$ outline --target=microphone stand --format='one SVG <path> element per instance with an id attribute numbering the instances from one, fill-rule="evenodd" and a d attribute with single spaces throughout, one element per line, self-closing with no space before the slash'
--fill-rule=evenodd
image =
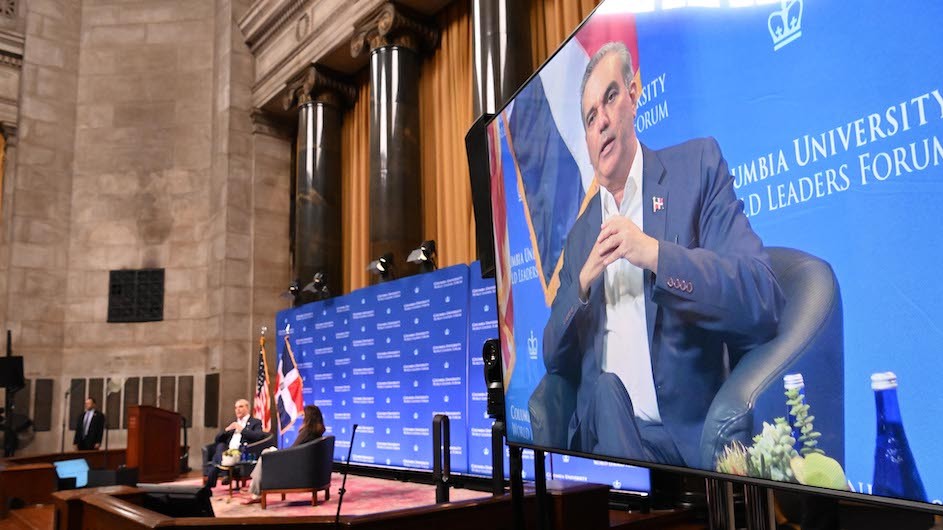
<path id="1" fill-rule="evenodd" d="M 60 453 L 64 453 L 64 448 L 66 428 L 68 411 L 68 402 L 71 392 L 71 387 L 66 390 L 64 397 L 64 404 L 62 414 L 62 420 L 60 442 Z"/>
<path id="2" fill-rule="evenodd" d="M 358 426 L 357 424 L 353 424 L 350 443 L 344 471 L 343 474 L 342 485 L 339 491 L 339 497 L 337 511 L 335 521 L 335 528 L 339 527 L 339 520 L 343 498 L 346 491 L 345 487 L 350 463 L 356 430 Z"/>

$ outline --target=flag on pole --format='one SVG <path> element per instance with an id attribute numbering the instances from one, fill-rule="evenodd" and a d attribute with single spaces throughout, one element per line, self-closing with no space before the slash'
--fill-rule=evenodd
<path id="1" fill-rule="evenodd" d="M 277 404 L 280 433 L 283 434 L 287 431 L 302 412 L 304 406 L 303 397 L 303 381 L 298 370 L 290 344 L 290 326 L 286 326 L 285 347 L 278 360 L 276 385 L 277 389 L 276 406 Z"/>
<path id="2" fill-rule="evenodd" d="M 266 327 L 262 327 L 259 342 L 259 358 L 257 372 L 257 378 L 256 391 L 254 397 L 254 403 L 253 416 L 262 421 L 263 431 L 267 432 L 271 432 L 271 421 L 270 392 L 268 372 L 265 356 L 265 337 Z"/>

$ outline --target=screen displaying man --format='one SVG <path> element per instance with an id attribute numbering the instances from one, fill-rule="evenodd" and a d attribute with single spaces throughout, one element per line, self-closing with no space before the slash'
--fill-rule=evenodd
<path id="1" fill-rule="evenodd" d="M 88 450 L 99 449 L 102 441 L 105 422 L 105 418 L 104 414 L 97 410 L 97 401 L 92 397 L 86 397 L 84 412 L 79 418 L 75 426 L 75 433 L 73 441 L 75 450 Z"/>
<path id="2" fill-rule="evenodd" d="M 774 337 L 784 300 L 759 237 L 752 230 L 735 195 L 727 165 L 714 139 L 699 139 L 656 151 L 639 144 L 634 125 L 639 94 L 628 49 L 621 42 L 610 42 L 594 54 L 586 68 L 581 89 L 581 112 L 589 155 L 599 188 L 568 234 L 559 286 L 544 333 L 544 361 L 548 373 L 562 375 L 578 385 L 576 410 L 569 423 L 569 449 L 665 464 L 699 466 L 698 447 L 707 410 L 725 377 L 725 345 L 732 364 L 743 352 Z"/>
<path id="3" fill-rule="evenodd" d="M 235 420 L 225 427 L 215 438 L 216 447 L 213 456 L 214 465 L 208 472 L 206 485 L 211 488 L 216 486 L 219 473 L 218 465 L 221 461 L 223 452 L 229 449 L 239 449 L 243 442 L 249 444 L 260 441 L 266 436 L 260 420 L 249 415 L 249 402 L 245 399 L 240 399 L 235 402 Z M 228 483 L 228 476 L 223 483 Z"/>

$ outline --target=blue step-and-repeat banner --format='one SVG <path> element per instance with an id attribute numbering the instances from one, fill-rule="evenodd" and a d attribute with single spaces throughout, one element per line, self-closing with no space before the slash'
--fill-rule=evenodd
<path id="1" fill-rule="evenodd" d="M 491 476 L 491 420 L 486 414 L 486 393 L 481 352 L 484 341 L 498 336 L 494 279 L 482 279 L 478 261 L 367 287 L 346 295 L 278 312 L 277 357 L 284 351 L 285 326 L 291 325 L 289 341 L 304 383 L 304 404 L 316 404 L 322 411 L 328 432 L 336 437 L 334 459 L 342 462 L 348 454 L 352 424 L 358 424 L 351 460 L 356 464 L 431 471 L 433 465 L 432 422 L 435 414 L 446 414 L 450 421 L 452 473 Z M 649 473 L 645 469 L 553 455 L 547 466 L 554 469 L 554 477 L 610 484 L 619 489 L 644 492 L 649 490 Z M 279 447 L 289 446 L 295 439 L 300 420 L 279 436 Z M 525 451 L 524 478 L 534 478 L 533 453 Z M 505 473 L 509 469 L 505 449 Z"/>

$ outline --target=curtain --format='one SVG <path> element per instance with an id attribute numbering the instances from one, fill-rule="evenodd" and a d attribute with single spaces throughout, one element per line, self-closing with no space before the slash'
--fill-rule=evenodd
<path id="1" fill-rule="evenodd" d="M 423 206 L 425 238 L 436 240 L 439 267 L 444 267 L 476 260 L 475 226 L 464 138 L 472 122 L 472 85 L 471 36 L 468 1 L 451 2 L 437 17 L 441 35 L 439 48 L 423 60 L 420 77 L 420 139 Z"/>
<path id="2" fill-rule="evenodd" d="M 535 70 L 544 62 L 592 11 L 602 0 L 532 0 L 531 11 L 531 37 L 533 66 Z"/>
<path id="3" fill-rule="evenodd" d="M 343 231 L 342 235 L 343 271 L 343 293 L 370 285 L 366 266 L 369 261 L 369 231 L 370 227 L 369 198 L 369 122 L 370 88 L 368 75 L 363 75 L 358 84 L 355 103 L 344 115 L 342 129 L 342 207 Z"/>
<path id="4" fill-rule="evenodd" d="M 436 15 L 441 34 L 439 47 L 423 59 L 420 76 L 420 141 L 424 238 L 436 240 L 440 268 L 476 260 L 475 226 L 464 140 L 465 135 L 472 122 L 472 57 L 469 6 L 468 1 L 454 1 Z M 370 283 L 364 267 L 369 260 L 369 80 L 366 75 L 360 80 L 356 104 L 345 114 L 343 128 L 343 211 L 344 293 L 366 286 Z M 600 0 L 532 0 L 530 19 L 533 63 L 535 70 L 598 4 Z"/>

